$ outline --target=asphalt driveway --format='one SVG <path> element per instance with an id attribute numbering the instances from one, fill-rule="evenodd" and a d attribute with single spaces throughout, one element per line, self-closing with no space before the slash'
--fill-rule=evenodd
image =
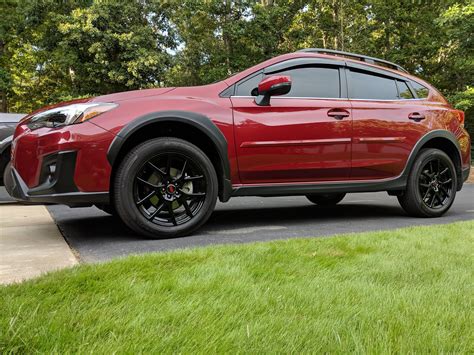
<path id="1" fill-rule="evenodd" d="M 117 218 L 110 216 L 94 207 L 71 209 L 65 206 L 57 205 L 48 208 L 70 246 L 78 252 L 82 261 L 87 262 L 103 261 L 130 254 L 227 243 L 240 243 L 300 237 L 318 237 L 350 232 L 356 232 L 396 228 L 415 225 L 443 224 L 457 221 L 474 219 L 474 184 L 464 186 L 463 190 L 457 195 L 455 203 L 449 212 L 441 218 L 431 219 L 424 219 L 408 217 L 399 205 L 397 199 L 384 193 L 349 194 L 340 204 L 331 208 L 322 208 L 314 205 L 303 197 L 291 197 L 261 198 L 257 197 L 235 198 L 225 204 L 218 203 L 216 210 L 207 224 L 194 235 L 186 237 L 163 240 L 148 240 L 134 234 Z"/>

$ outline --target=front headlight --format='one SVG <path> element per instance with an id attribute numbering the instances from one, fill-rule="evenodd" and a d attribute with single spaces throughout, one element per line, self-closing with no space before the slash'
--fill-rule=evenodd
<path id="1" fill-rule="evenodd" d="M 37 114 L 28 119 L 27 126 L 32 130 L 44 127 L 48 127 L 52 128 L 74 124 L 83 122 L 88 120 L 112 109 L 113 109 L 119 105 L 112 103 L 81 103 L 79 104 L 73 104 L 48 110 Z"/>

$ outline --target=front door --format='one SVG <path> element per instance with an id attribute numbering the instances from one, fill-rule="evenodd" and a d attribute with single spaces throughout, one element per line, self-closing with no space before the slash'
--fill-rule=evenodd
<path id="1" fill-rule="evenodd" d="M 337 181 L 346 180 L 350 177 L 351 156 L 352 121 L 350 103 L 341 97 L 340 73 L 343 69 L 336 66 L 311 66 L 290 68 L 278 73 L 278 75 L 289 75 L 292 80 L 292 87 L 289 93 L 283 96 L 275 96 L 271 98 L 269 106 L 258 106 L 254 100 L 255 89 L 264 74 L 259 74 L 237 85 L 235 96 L 231 97 L 234 115 L 236 149 L 241 182 L 248 184 Z"/>

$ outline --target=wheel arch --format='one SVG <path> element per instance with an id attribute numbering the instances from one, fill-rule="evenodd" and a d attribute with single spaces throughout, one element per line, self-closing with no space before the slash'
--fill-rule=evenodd
<path id="1" fill-rule="evenodd" d="M 0 186 L 4 186 L 4 174 L 6 167 L 10 161 L 11 149 L 12 136 L 9 136 L 4 140 L 2 145 L 0 147 Z"/>
<path id="2" fill-rule="evenodd" d="M 230 180 L 230 166 L 227 154 L 228 151 L 226 138 L 216 125 L 207 117 L 201 114 L 187 111 L 162 111 L 151 113 L 138 117 L 122 128 L 111 144 L 107 153 L 107 158 L 112 167 L 111 182 L 110 186 L 113 187 L 112 183 L 118 166 L 125 155 L 131 148 L 146 140 L 166 136 L 184 139 L 197 146 L 209 157 L 216 171 L 218 182 L 219 200 L 226 202 L 230 197 L 232 188 Z"/>
<path id="3" fill-rule="evenodd" d="M 436 148 L 446 153 L 452 160 L 456 170 L 457 180 L 457 190 L 459 191 L 462 187 L 463 183 L 462 174 L 462 161 L 460 145 L 454 134 L 449 131 L 443 130 L 436 130 L 426 134 L 417 142 L 410 155 L 406 166 L 403 175 L 407 177 L 420 151 L 426 148 Z"/>

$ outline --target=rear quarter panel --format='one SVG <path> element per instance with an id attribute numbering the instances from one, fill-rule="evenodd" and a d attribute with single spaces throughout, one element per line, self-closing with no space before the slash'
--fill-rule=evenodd
<path id="1" fill-rule="evenodd" d="M 353 111 L 353 125 L 352 178 L 366 180 L 392 178 L 399 176 L 403 171 L 407 163 L 410 154 L 419 140 L 427 133 L 438 130 L 446 130 L 452 132 L 458 139 L 461 145 L 467 147 L 468 143 L 463 135 L 456 113 L 445 103 L 419 100 L 370 101 L 360 100 L 351 100 Z M 408 118 L 409 114 L 416 112 L 426 117 L 420 121 L 413 121 Z M 464 154 L 470 149 L 462 148 Z"/>

